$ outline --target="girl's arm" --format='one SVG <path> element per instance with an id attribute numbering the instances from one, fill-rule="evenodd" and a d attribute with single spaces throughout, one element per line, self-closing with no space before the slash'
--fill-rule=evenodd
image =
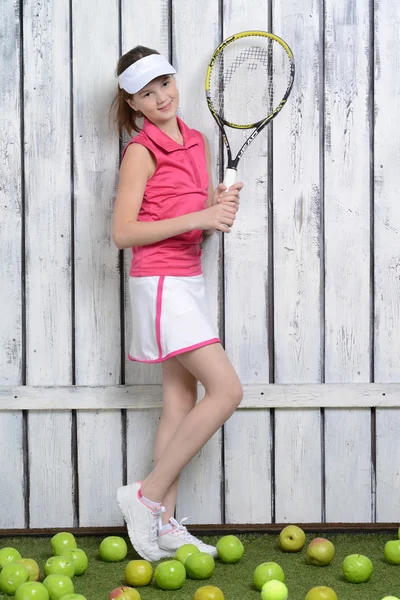
<path id="1" fill-rule="evenodd" d="M 129 248 L 133 246 L 144 246 L 197 229 L 205 230 L 206 229 L 226 231 L 233 223 L 236 208 L 232 202 L 224 206 L 214 206 L 201 211 L 184 215 L 174 218 L 151 222 L 139 222 L 137 219 L 141 206 L 147 181 L 155 173 L 155 162 L 149 150 L 140 144 L 131 144 L 126 152 L 121 166 L 118 191 L 114 209 L 112 234 L 115 245 L 120 249 Z"/>

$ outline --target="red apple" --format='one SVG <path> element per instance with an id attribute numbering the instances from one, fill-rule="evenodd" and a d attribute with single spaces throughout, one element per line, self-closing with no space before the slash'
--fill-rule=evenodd
<path id="1" fill-rule="evenodd" d="M 120 586 L 109 593 L 108 600 L 141 600 L 140 595 L 135 589 L 130 587 L 124 586 Z"/>
<path id="2" fill-rule="evenodd" d="M 24 558 L 17 561 L 16 562 L 23 565 L 29 572 L 30 576 L 28 581 L 39 581 L 40 579 L 40 569 L 38 564 L 34 559 Z"/>
<path id="3" fill-rule="evenodd" d="M 309 561 L 312 565 L 319 566 L 325 566 L 330 564 L 334 557 L 335 551 L 334 545 L 328 540 L 324 538 L 316 538 L 311 541 L 307 549 L 307 557 Z"/>

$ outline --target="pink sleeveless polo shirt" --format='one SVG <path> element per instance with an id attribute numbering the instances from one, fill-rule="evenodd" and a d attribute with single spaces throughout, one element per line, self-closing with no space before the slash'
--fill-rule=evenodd
<path id="1" fill-rule="evenodd" d="M 131 140 L 125 149 L 132 143 L 139 143 L 150 150 L 156 162 L 156 171 L 147 183 L 137 221 L 154 221 L 167 219 L 198 211 L 205 209 L 208 195 L 208 178 L 204 140 L 201 133 L 186 126 L 184 122 L 178 118 L 178 124 L 184 140 L 183 146 L 179 145 L 145 117 L 143 130 Z M 201 257 L 201 242 L 204 234 L 200 229 L 192 231 L 149 245 L 132 248 L 133 255 L 130 273 L 131 277 L 156 276 L 194 276 L 202 274 Z"/>

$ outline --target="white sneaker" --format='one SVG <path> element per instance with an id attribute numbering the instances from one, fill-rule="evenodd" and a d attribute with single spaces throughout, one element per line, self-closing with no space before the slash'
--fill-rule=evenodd
<path id="1" fill-rule="evenodd" d="M 138 494 L 142 485 L 142 481 L 118 488 L 117 497 L 118 503 L 126 523 L 130 540 L 135 550 L 141 557 L 149 561 L 157 561 L 164 557 L 170 555 L 160 548 L 157 543 L 158 527 L 161 515 L 166 510 L 161 504 L 157 505 L 157 510 L 152 510 L 140 501 Z"/>
<path id="2" fill-rule="evenodd" d="M 197 546 L 201 552 L 206 552 L 215 558 L 217 555 L 216 547 L 208 545 L 189 533 L 187 529 L 182 523 L 188 519 L 186 517 L 179 522 L 172 518 L 170 518 L 169 523 L 160 530 L 157 541 L 159 548 L 165 552 L 169 552 L 169 556 L 173 556 L 178 548 L 179 548 L 185 544 L 193 544 Z"/>

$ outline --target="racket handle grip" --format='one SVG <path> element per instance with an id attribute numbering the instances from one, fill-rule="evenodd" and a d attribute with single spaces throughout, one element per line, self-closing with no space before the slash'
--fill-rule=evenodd
<path id="1" fill-rule="evenodd" d="M 236 169 L 228 168 L 227 167 L 225 174 L 223 183 L 227 188 L 228 190 L 236 181 L 237 173 Z"/>

